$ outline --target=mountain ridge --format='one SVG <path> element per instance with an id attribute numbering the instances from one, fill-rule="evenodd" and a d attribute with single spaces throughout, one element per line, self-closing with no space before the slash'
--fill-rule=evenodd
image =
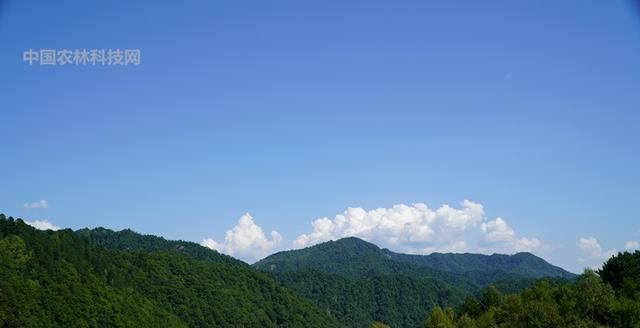
<path id="1" fill-rule="evenodd" d="M 413 267 L 428 268 L 446 273 L 453 273 L 457 275 L 467 275 L 471 272 L 501 272 L 531 278 L 537 278 L 550 277 L 568 279 L 574 279 L 576 275 L 558 266 L 553 265 L 541 258 L 531 253 L 521 252 L 510 255 L 497 253 L 489 255 L 474 253 L 432 253 L 427 255 L 405 254 L 392 251 L 387 248 L 382 248 L 368 241 L 355 237 L 348 237 L 322 243 L 296 250 L 288 250 L 274 253 L 254 263 L 254 267 L 267 271 L 295 271 L 308 268 L 322 270 L 332 273 L 340 273 L 348 276 L 355 275 L 365 275 L 370 272 L 358 267 L 361 261 L 374 259 L 381 262 L 387 266 L 378 269 L 374 274 L 399 273 L 408 267 L 400 265 L 407 264 Z"/>
<path id="2" fill-rule="evenodd" d="M 85 228 L 74 231 L 85 238 L 92 244 L 111 250 L 124 251 L 161 251 L 159 250 L 173 251 L 184 254 L 196 260 L 214 263 L 223 263 L 242 266 L 248 266 L 248 264 L 242 261 L 217 251 L 193 242 L 181 240 L 169 240 L 159 236 L 138 233 L 130 229 L 125 229 L 117 231 L 102 227 L 92 228 L 93 229 Z"/>
<path id="3" fill-rule="evenodd" d="M 574 279 L 576 275 L 558 266 L 552 264 L 540 257 L 528 252 L 520 252 L 513 254 L 502 254 L 496 253 L 488 255 L 475 253 L 433 253 L 425 255 L 413 254 L 406 254 L 394 252 L 387 249 L 382 250 L 393 258 L 397 260 L 415 264 L 428 266 L 440 270 L 450 272 L 456 272 L 462 274 L 475 271 L 502 271 L 509 274 L 515 274 L 534 278 L 551 277 L 555 277 L 569 279 Z"/>

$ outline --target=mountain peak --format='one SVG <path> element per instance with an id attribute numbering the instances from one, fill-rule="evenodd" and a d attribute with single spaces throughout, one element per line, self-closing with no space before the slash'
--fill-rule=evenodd
<path id="1" fill-rule="evenodd" d="M 307 269 L 312 269 L 332 273 L 339 273 L 348 276 L 365 276 L 369 275 L 395 272 L 390 257 L 386 254 L 376 245 L 356 237 L 349 237 L 326 242 L 298 250 L 291 250 L 273 254 L 255 263 L 253 267 L 274 272 L 284 272 L 301 271 Z"/>
<path id="2" fill-rule="evenodd" d="M 382 250 L 376 245 L 372 243 L 357 237 L 346 237 L 333 241 L 328 242 L 330 243 L 332 242 L 343 247 L 349 248 L 353 248 L 365 250 L 378 252 Z"/>

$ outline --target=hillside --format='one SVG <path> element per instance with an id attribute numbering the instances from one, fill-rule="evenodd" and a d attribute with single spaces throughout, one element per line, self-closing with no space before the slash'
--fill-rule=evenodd
<path id="1" fill-rule="evenodd" d="M 310 302 L 281 287 L 270 278 L 243 264 L 208 261 L 199 261 L 177 251 L 112 251 L 88 242 L 86 234 L 69 231 L 39 231 L 19 220 L 0 216 L 0 326 L 14 327 L 103 327 L 107 326 L 130 327 L 210 327 L 233 326 L 256 327 L 340 327 L 339 323 Z M 220 258 L 218 253 L 210 253 L 211 259 Z"/>
<path id="2" fill-rule="evenodd" d="M 396 253 L 384 248 L 383 251 L 393 259 L 397 261 L 463 275 L 478 284 L 484 286 L 502 280 L 517 277 L 537 279 L 544 278 L 575 279 L 576 275 L 556 266 L 552 265 L 544 260 L 530 253 L 519 253 L 512 255 L 497 254 L 489 255 L 465 253 L 461 254 L 447 253 L 449 254 L 436 253 L 425 255 L 413 255 Z"/>
<path id="3" fill-rule="evenodd" d="M 192 242 L 168 240 L 154 235 L 143 235 L 128 229 L 115 231 L 101 227 L 92 229 L 81 229 L 76 231 L 76 233 L 87 239 L 91 244 L 99 246 L 109 250 L 120 251 L 174 251 L 188 256 L 196 260 L 212 263 L 218 263 L 234 265 L 247 266 L 247 264 L 230 256 L 223 254 L 211 249 Z"/>
<path id="4" fill-rule="evenodd" d="M 574 278 L 577 276 L 561 268 L 550 264 L 544 260 L 530 253 L 523 252 L 512 255 L 497 254 L 489 255 L 466 253 L 462 254 L 458 253 L 434 253 L 427 255 L 413 255 L 396 253 L 384 248 L 384 252 L 388 254 L 395 260 L 426 266 L 449 272 L 463 273 L 473 271 L 487 271 L 498 270 L 512 274 L 534 277 L 547 277 Z"/>
<path id="5" fill-rule="evenodd" d="M 421 324 L 431 308 L 435 306 L 448 306 L 459 304 L 467 293 L 444 282 L 442 278 L 454 279 L 458 284 L 466 284 L 458 277 L 443 277 L 436 279 L 439 273 L 427 268 L 414 267 L 392 261 L 375 245 L 354 238 L 345 240 L 321 251 L 326 256 L 342 254 L 348 257 L 339 263 L 348 265 L 334 267 L 336 272 L 348 272 L 346 276 L 306 269 L 296 272 L 284 272 L 274 276 L 281 284 L 312 300 L 320 307 L 350 327 L 367 327 L 377 319 L 398 326 L 414 327 Z M 149 235 L 141 235 L 130 230 L 114 231 L 103 228 L 77 230 L 77 233 L 87 239 L 90 243 L 110 249 L 131 252 L 142 250 L 147 251 L 169 251 L 187 255 L 198 260 L 215 263 L 226 263 L 247 267 L 247 264 L 194 243 L 179 241 L 170 241 L 160 237 Z M 386 263 L 379 265 L 371 265 L 379 262 Z M 416 272 L 411 272 L 408 268 L 413 268 Z"/>
<path id="6" fill-rule="evenodd" d="M 303 249 L 279 252 L 255 263 L 254 267 L 269 273 L 281 284 L 312 300 L 344 323 L 352 327 L 367 327 L 372 321 L 378 321 L 394 327 L 419 327 L 433 307 L 445 304 L 459 305 L 465 297 L 479 293 L 484 286 L 493 284 L 506 293 L 517 292 L 533 284 L 537 279 L 542 277 L 569 278 L 573 275 L 530 254 L 502 255 L 452 254 L 437 254 L 426 256 L 399 254 L 354 237 L 323 243 Z"/>
<path id="7" fill-rule="evenodd" d="M 551 264 L 531 253 L 520 253 L 513 255 L 451 254 L 411 255 L 392 252 L 355 237 L 349 237 L 334 241 L 330 241 L 302 249 L 280 252 L 267 257 L 255 263 L 254 267 L 270 272 L 286 272 L 312 269 L 329 273 L 334 273 L 349 277 L 373 276 L 383 274 L 407 274 L 428 276 L 441 279 L 457 285 L 468 283 L 463 277 L 472 278 L 472 284 L 477 284 L 483 286 L 507 278 L 532 278 L 536 279 L 546 277 L 571 279 L 577 276 Z M 483 279 L 475 278 L 482 275 Z M 475 280 L 485 280 L 480 283 Z"/>
<path id="8" fill-rule="evenodd" d="M 349 237 L 334 241 L 326 242 L 307 248 L 276 253 L 255 263 L 253 267 L 269 272 L 293 272 L 310 269 L 328 273 L 332 273 L 351 278 L 358 278 L 394 274 L 400 274 L 417 277 L 424 277 L 438 279 L 453 285 L 467 289 L 473 289 L 477 287 L 462 276 L 434 269 L 427 266 L 421 266 L 395 260 L 376 245 L 354 237 Z"/>
<path id="9" fill-rule="evenodd" d="M 436 306 L 453 306 L 461 303 L 467 293 L 440 280 L 427 277 L 420 277 L 401 274 L 392 274 L 355 278 L 312 270 L 303 270 L 298 272 L 272 273 L 278 282 L 287 287 L 312 300 L 343 323 L 350 327 L 368 327 L 375 321 L 382 322 L 392 327 L 420 327 L 431 309 Z"/>

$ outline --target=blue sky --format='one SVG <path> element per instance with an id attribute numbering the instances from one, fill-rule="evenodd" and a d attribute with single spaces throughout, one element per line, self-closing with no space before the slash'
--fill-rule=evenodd
<path id="1" fill-rule="evenodd" d="M 62 1 L 0 0 L 0 148 L 4 157 L 0 164 L 0 213 L 72 228 L 105 226 L 200 242 L 211 237 L 218 248 L 250 261 L 254 247 L 266 252 L 289 247 L 300 235 L 311 235 L 315 219 L 326 217 L 335 225 L 323 238 L 346 236 L 358 223 L 379 224 L 359 235 L 400 250 L 464 250 L 447 243 L 466 241 L 465 251 L 515 251 L 518 241 L 539 241 L 531 251 L 573 271 L 601 262 L 610 249 L 623 250 L 626 243 L 640 240 L 639 194 L 640 17 L 632 1 L 569 0 L 558 1 L 191 1 L 180 5 L 150 1 Z M 141 49 L 140 66 L 30 66 L 21 60 L 24 50 L 52 49 Z M 447 237 L 436 242 L 434 235 L 414 236 L 410 232 L 377 228 L 385 220 L 407 220 Z M 334 217 L 350 208 L 386 208 L 385 214 L 354 217 L 350 227 L 336 228 Z M 439 223 L 470 219 L 471 228 L 450 234 Z M 465 218 L 465 199 L 482 206 L 482 211 Z M 455 211 L 437 214 L 434 223 L 427 218 L 446 203 Z M 394 216 L 396 204 L 406 204 L 409 210 Z M 256 237 L 247 245 L 237 245 L 242 236 Z M 425 203 L 433 212 L 416 210 L 415 203 Z M 24 206 L 45 199 L 47 206 Z M 499 216 L 509 226 L 492 225 Z M 500 233 L 489 240 L 491 226 Z"/>

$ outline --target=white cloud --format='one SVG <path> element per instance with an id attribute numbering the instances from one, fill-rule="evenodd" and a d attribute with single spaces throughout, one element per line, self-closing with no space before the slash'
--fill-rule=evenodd
<path id="1" fill-rule="evenodd" d="M 299 236 L 292 242 L 295 248 L 307 247 L 318 243 L 350 236 L 355 236 L 398 251 L 414 253 L 459 252 L 470 250 L 487 252 L 498 251 L 502 252 L 531 251 L 542 248 L 542 243 L 537 239 L 517 238 L 515 232 L 500 218 L 486 223 L 484 208 L 481 204 L 465 200 L 460 205 L 460 209 L 444 205 L 434 211 L 422 203 L 410 205 L 401 204 L 388 208 L 379 208 L 368 211 L 362 208 L 350 208 L 331 219 L 326 217 L 317 219 L 312 222 L 313 231 Z"/>
<path id="2" fill-rule="evenodd" d="M 587 237 L 589 238 L 580 238 L 578 242 L 578 246 L 583 252 L 587 253 L 592 257 L 598 258 L 602 256 L 602 248 L 596 238 L 592 237 Z"/>
<path id="3" fill-rule="evenodd" d="M 542 243 L 539 239 L 535 238 L 523 238 L 525 237 L 517 239 L 514 241 L 514 249 L 519 252 L 532 252 L 541 248 L 544 247 Z"/>
<path id="4" fill-rule="evenodd" d="M 530 252 L 541 248 L 542 244 L 541 241 L 536 238 L 518 238 L 513 230 L 504 219 L 499 217 L 494 220 L 481 224 L 481 229 L 486 245 L 494 246 L 498 248 L 507 251 L 511 250 L 518 251 L 525 251 Z"/>
<path id="5" fill-rule="evenodd" d="M 586 258 L 582 257 L 578 258 L 578 262 L 587 264 L 596 269 L 600 267 L 602 263 L 619 252 L 615 249 L 611 249 L 606 251 L 603 251 L 602 247 L 598 241 L 595 237 L 588 237 L 586 238 L 579 238 L 578 242 L 578 246 L 583 253 L 585 253 Z"/>
<path id="6" fill-rule="evenodd" d="M 631 251 L 640 249 L 640 243 L 637 241 L 629 241 L 625 243 L 625 249 Z"/>
<path id="7" fill-rule="evenodd" d="M 499 217 L 494 220 L 481 224 L 481 229 L 484 234 L 485 239 L 490 242 L 502 242 L 514 239 L 515 233 L 507 224 L 502 218 Z"/>
<path id="8" fill-rule="evenodd" d="M 41 201 L 27 203 L 23 204 L 23 208 L 28 209 L 47 209 L 49 206 L 48 202 L 45 200 L 39 200 Z"/>
<path id="9" fill-rule="evenodd" d="M 37 229 L 42 230 L 57 230 L 61 229 L 60 227 L 53 224 L 48 221 L 44 220 L 37 220 L 35 221 L 23 221 L 27 224 Z"/>
<path id="10" fill-rule="evenodd" d="M 206 239 L 204 239 L 201 244 L 202 245 L 211 249 L 218 250 L 216 251 L 223 252 L 225 247 L 223 244 L 221 244 L 210 238 Z"/>
<path id="11" fill-rule="evenodd" d="M 225 238 L 224 242 L 217 242 L 210 238 L 203 240 L 202 245 L 216 250 L 223 253 L 249 261 L 254 261 L 264 257 L 270 254 L 278 248 L 282 241 L 281 235 L 276 231 L 272 231 L 270 239 L 266 236 L 261 227 L 255 223 L 251 215 L 247 213 L 240 218 L 236 226 L 226 232 Z"/>

